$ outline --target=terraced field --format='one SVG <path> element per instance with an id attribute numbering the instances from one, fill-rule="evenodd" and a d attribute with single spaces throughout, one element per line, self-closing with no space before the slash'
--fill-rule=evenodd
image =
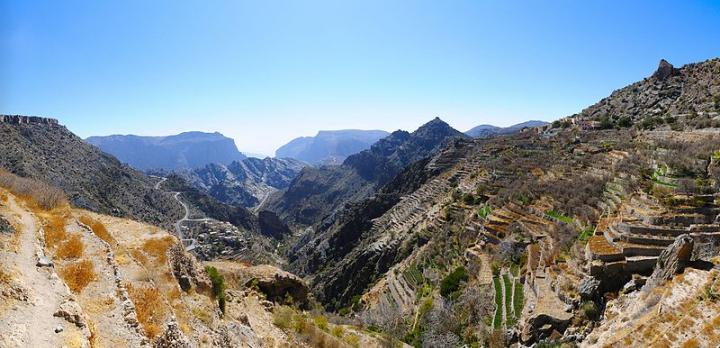
<path id="1" fill-rule="evenodd" d="M 521 282 L 512 273 L 504 272 L 502 274 L 493 278 L 493 284 L 495 292 L 495 301 L 496 309 L 493 320 L 493 327 L 496 329 L 514 327 L 519 321 L 521 316 L 524 303 L 523 286 Z"/>

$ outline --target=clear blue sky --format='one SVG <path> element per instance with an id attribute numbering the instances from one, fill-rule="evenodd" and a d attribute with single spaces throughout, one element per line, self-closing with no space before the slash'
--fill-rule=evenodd
<path id="1" fill-rule="evenodd" d="M 0 113 L 54 116 L 80 136 L 116 134 L 164 135 L 186 130 L 218 131 L 235 138 L 240 150 L 272 154 L 275 148 L 294 137 L 313 134 L 322 129 L 413 129 L 437 115 L 462 131 L 483 123 L 506 125 L 529 119 L 552 120 L 578 111 L 620 87 L 651 74 L 662 57 L 677 66 L 720 56 L 720 1 L 394 1 L 390 0 L 334 1 L 64 1 L 0 0 Z"/>

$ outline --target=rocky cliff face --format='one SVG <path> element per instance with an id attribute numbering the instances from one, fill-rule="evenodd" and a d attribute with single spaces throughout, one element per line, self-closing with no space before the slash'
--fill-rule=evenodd
<path id="1" fill-rule="evenodd" d="M 388 182 L 409 165 L 428 156 L 443 146 L 449 139 L 457 137 L 462 138 L 466 136 L 448 125 L 437 117 L 412 133 L 397 131 L 382 139 L 366 150 L 349 157 L 339 166 L 326 166 L 319 168 L 305 168 L 284 192 L 275 195 L 268 201 L 267 208 L 276 212 L 283 219 L 292 224 L 309 225 L 317 223 L 324 217 L 336 211 L 345 204 L 358 201 L 371 195 Z"/>
<path id="2" fill-rule="evenodd" d="M 266 159 L 249 158 L 239 161 L 234 161 L 226 165 L 217 163 L 210 164 L 193 170 L 180 171 L 179 174 L 185 178 L 194 186 L 224 203 L 252 208 L 256 206 L 274 192 L 286 188 L 289 184 L 299 173 L 307 165 L 303 162 L 291 159 L 264 158 Z"/>
<path id="3" fill-rule="evenodd" d="M 246 158 L 238 150 L 233 140 L 218 133 L 187 132 L 176 135 L 156 137 L 129 135 L 93 136 L 86 139 L 87 142 L 114 156 L 133 167 L 142 170 L 162 169 L 169 170 L 175 170 L 201 167 L 211 163 L 218 163 L 225 164 Z"/>
<path id="4" fill-rule="evenodd" d="M 0 167 L 21 176 L 43 180 L 64 190 L 73 205 L 83 208 L 108 214 L 131 217 L 135 219 L 165 226 L 169 226 L 182 215 L 181 209 L 169 194 L 153 189 L 154 180 L 139 172 L 124 165 L 114 157 L 105 153 L 90 145 L 60 125 L 55 120 L 20 116 L 3 116 L 4 122 L 0 122 Z"/>
<path id="5" fill-rule="evenodd" d="M 387 136 L 388 132 L 377 130 L 338 130 L 336 131 L 320 131 L 315 137 L 302 137 L 294 139 L 287 144 L 282 146 L 276 152 L 276 157 L 281 158 L 291 158 L 306 162 L 315 165 L 340 164 L 349 156 L 369 148 L 373 144 L 380 139 Z"/>

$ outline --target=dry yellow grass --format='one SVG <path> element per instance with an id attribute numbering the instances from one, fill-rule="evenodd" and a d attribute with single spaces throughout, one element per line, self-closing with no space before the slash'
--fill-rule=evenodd
<path id="1" fill-rule="evenodd" d="M 687 340 L 680 346 L 683 348 L 696 348 L 700 347 L 699 341 L 695 338 L 691 338 Z"/>
<path id="2" fill-rule="evenodd" d="M 91 229 L 93 233 L 106 242 L 112 246 L 115 246 L 117 243 L 105 226 L 102 222 L 91 217 L 86 215 L 84 215 L 79 218 L 80 222 L 86 225 Z"/>
<path id="3" fill-rule="evenodd" d="M 45 220 L 44 233 L 46 247 L 52 249 L 54 248 L 63 241 L 67 238 L 67 233 L 65 229 L 66 219 L 64 215 L 58 214 L 51 215 Z"/>
<path id="4" fill-rule="evenodd" d="M 1 268 L 0 269 L 0 284 L 9 284 L 13 279 L 13 277 L 11 273 L 5 269 Z"/>
<path id="5" fill-rule="evenodd" d="M 138 319 L 146 333 L 148 338 L 152 339 L 158 336 L 161 332 L 167 312 L 167 308 L 158 289 L 150 286 L 140 286 L 138 287 L 128 284 L 128 292 L 135 306 Z"/>
<path id="6" fill-rule="evenodd" d="M 57 248 L 55 256 L 61 259 L 75 259 L 80 258 L 83 254 L 84 248 L 84 244 L 80 235 L 76 234 L 73 234 Z"/>
<path id="7" fill-rule="evenodd" d="M 170 236 L 165 236 L 161 238 L 154 238 L 146 240 L 143 244 L 142 250 L 149 256 L 153 257 L 160 263 L 165 263 L 167 260 L 167 252 L 170 247 L 175 243 L 174 239 Z"/>
<path id="8" fill-rule="evenodd" d="M 86 259 L 70 263 L 62 267 L 59 271 L 60 275 L 71 290 L 75 293 L 80 293 L 90 282 L 94 280 L 96 276 L 93 261 Z"/>
<path id="9" fill-rule="evenodd" d="M 130 249 L 130 253 L 133 259 L 134 259 L 138 262 L 143 265 L 147 265 L 149 261 L 147 257 L 141 250 L 137 249 Z"/>

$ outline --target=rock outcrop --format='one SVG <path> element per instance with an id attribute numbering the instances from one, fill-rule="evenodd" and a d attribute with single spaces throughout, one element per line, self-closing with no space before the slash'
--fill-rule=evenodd
<path id="1" fill-rule="evenodd" d="M 693 238 L 686 234 L 684 234 L 677 237 L 674 242 L 663 251 L 660 255 L 657 262 L 656 267 L 648 280 L 648 283 L 655 285 L 663 281 L 671 279 L 676 274 L 681 272 L 687 265 L 691 258 L 694 244 Z"/>
<path id="2" fill-rule="evenodd" d="M 25 124 L 34 123 L 53 125 L 58 125 L 58 121 L 57 119 L 35 116 L 11 115 L 0 115 L 0 122 L 7 123 Z"/>
<path id="3" fill-rule="evenodd" d="M 168 323 L 165 330 L 162 335 L 155 340 L 154 345 L 155 348 L 190 348 L 191 346 L 187 338 L 183 334 L 176 322 L 173 321 Z"/>
<path id="4" fill-rule="evenodd" d="M 256 285 L 267 297 L 270 301 L 283 303 L 288 295 L 291 296 L 294 303 L 302 306 L 306 304 L 308 299 L 309 289 L 303 280 L 292 274 L 268 265 L 252 266 L 248 271 L 252 278 L 245 285 Z"/>
<path id="5" fill-rule="evenodd" d="M 678 74 L 679 73 L 678 69 L 675 69 L 672 64 L 663 59 L 659 62 L 658 70 L 657 68 L 656 72 L 652 75 L 659 80 L 663 81 L 670 77 Z"/>

